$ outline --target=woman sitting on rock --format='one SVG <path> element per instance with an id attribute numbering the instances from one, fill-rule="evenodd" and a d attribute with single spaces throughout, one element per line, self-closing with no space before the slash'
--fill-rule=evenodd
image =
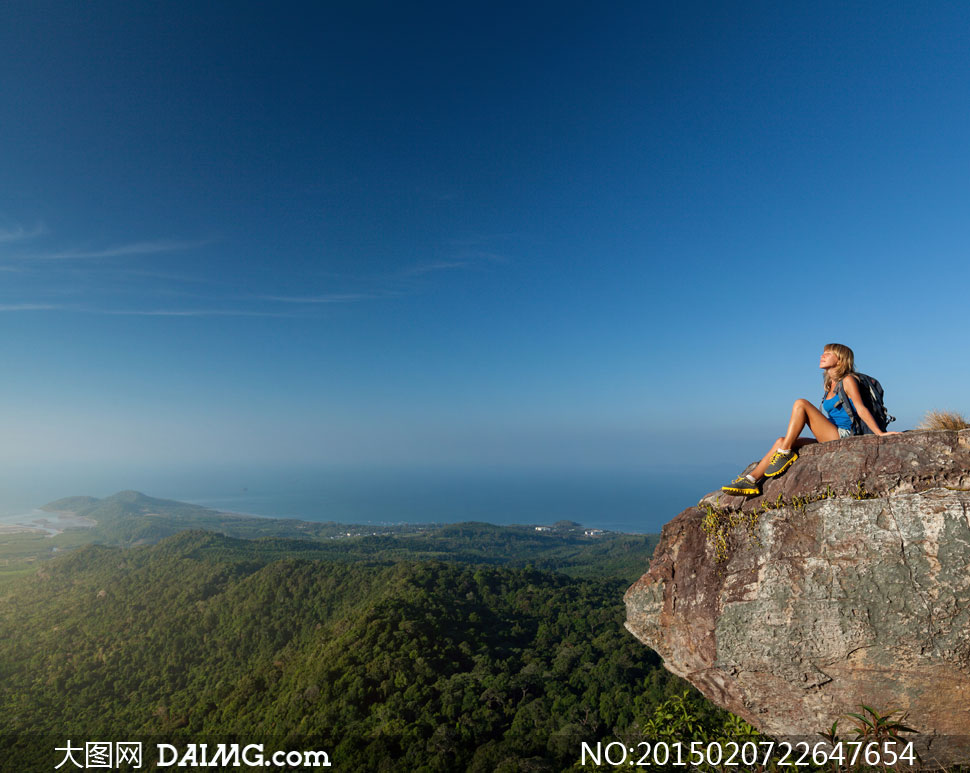
<path id="1" fill-rule="evenodd" d="M 740 476 L 728 485 L 722 487 L 722 491 L 732 495 L 755 496 L 761 493 L 762 478 L 782 475 L 799 456 L 794 449 L 816 442 L 826 442 L 864 433 L 863 424 L 875 435 L 900 434 L 885 431 L 867 407 L 855 374 L 853 350 L 841 344 L 827 344 L 820 358 L 819 367 L 824 370 L 825 397 L 822 403 L 823 412 L 806 399 L 798 399 L 794 403 L 786 435 L 777 439 L 768 452 L 749 474 Z M 840 398 L 840 383 L 857 419 L 853 420 Z M 800 433 L 807 425 L 816 438 L 799 438 Z"/>

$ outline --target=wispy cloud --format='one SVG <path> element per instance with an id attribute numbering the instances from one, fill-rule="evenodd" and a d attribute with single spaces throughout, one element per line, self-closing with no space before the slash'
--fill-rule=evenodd
<path id="1" fill-rule="evenodd" d="M 520 242 L 524 239 L 529 239 L 526 234 L 514 233 L 507 233 L 473 234 L 467 236 L 449 239 L 448 243 L 457 248 L 488 248 L 497 244 L 506 244 Z"/>
<path id="2" fill-rule="evenodd" d="M 5 243 L 26 240 L 38 237 L 48 233 L 46 228 L 43 224 L 38 224 L 29 228 L 22 225 L 6 226 L 0 226 L 0 243 Z"/>
<path id="3" fill-rule="evenodd" d="M 481 269 L 485 264 L 509 263 L 509 258 L 501 254 L 479 250 L 465 250 L 461 251 L 459 255 L 451 259 L 430 262 L 419 264 L 406 268 L 399 272 L 400 277 L 415 277 L 440 272 L 465 269 L 470 270 Z"/>
<path id="4" fill-rule="evenodd" d="M 494 252 L 479 250 L 465 252 L 468 262 L 478 262 L 499 263 L 503 264 L 512 262 L 510 258 L 506 255 Z"/>
<path id="5" fill-rule="evenodd" d="M 181 310 L 177 309 L 117 310 L 79 308 L 75 310 L 82 312 L 108 315 L 131 316 L 180 317 L 285 317 L 290 315 L 279 312 L 271 312 L 246 309 L 191 309 Z"/>
<path id="6" fill-rule="evenodd" d="M 279 312 L 272 312 L 249 309 L 110 309 L 76 305 L 58 304 L 24 303 L 20 304 L 0 304 L 0 313 L 7 312 L 56 311 L 85 314 L 117 316 L 180 317 L 285 317 L 292 315 Z"/>
<path id="7" fill-rule="evenodd" d="M 365 293 L 347 293 L 345 294 L 328 294 L 312 296 L 258 296 L 259 301 L 260 300 L 291 304 L 316 304 L 349 303 L 373 299 L 381 296 Z"/>
<path id="8" fill-rule="evenodd" d="M 176 273 L 157 270 L 140 270 L 131 268 L 127 267 L 117 270 L 116 275 L 120 277 L 142 279 L 159 280 L 179 283 L 201 285 L 219 285 L 219 282 L 207 277 L 199 276 L 194 276 L 183 273 Z"/>
<path id="9" fill-rule="evenodd" d="M 42 311 L 55 310 L 62 307 L 51 304 L 23 303 L 21 304 L 0 304 L 0 312 Z"/>
<path id="10" fill-rule="evenodd" d="M 0 272 L 21 272 L 24 280 L 9 275 L 0 289 L 6 290 L 6 303 L 0 302 L 0 312 L 56 312 L 95 315 L 142 317 L 286 317 L 306 320 L 322 313 L 324 307 L 379 302 L 429 291 L 444 274 L 483 271 L 496 264 L 510 262 L 506 256 L 484 249 L 483 240 L 475 242 L 476 247 L 447 245 L 440 259 L 432 259 L 367 277 L 334 273 L 297 293 L 287 292 L 297 287 L 255 287 L 243 277 L 209 276 L 167 271 L 155 261 L 110 260 L 191 250 L 212 243 L 213 239 L 182 240 L 156 239 L 100 247 L 51 250 L 18 250 L 19 256 L 6 258 Z M 43 228 L 0 228 L 0 241 L 13 242 L 43 233 Z M 210 286 L 205 294 L 189 293 L 187 283 Z M 342 290 L 328 292 L 328 286 Z"/>
<path id="11" fill-rule="evenodd" d="M 95 259 L 147 255 L 195 249 L 210 244 L 212 239 L 190 241 L 166 240 L 145 241 L 98 249 L 74 249 L 43 253 L 24 254 L 17 257 L 24 260 L 64 260 Z"/>
<path id="12" fill-rule="evenodd" d="M 436 272 L 467 268 L 471 267 L 471 262 L 467 260 L 453 260 L 451 261 L 438 261 L 414 266 L 404 269 L 401 273 L 402 276 L 417 276 L 424 275 Z"/>

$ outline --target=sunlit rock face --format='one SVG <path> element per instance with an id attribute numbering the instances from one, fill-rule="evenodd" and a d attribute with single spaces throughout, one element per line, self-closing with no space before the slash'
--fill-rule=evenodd
<path id="1" fill-rule="evenodd" d="M 667 668 L 696 685 L 708 698 L 773 736 L 813 736 L 862 704 L 881 710 L 900 709 L 908 713 L 907 724 L 919 731 L 920 752 L 926 762 L 970 763 L 970 430 L 909 432 L 887 437 L 864 436 L 806 447 L 785 476 L 767 481 L 762 496 L 748 500 L 713 493 L 666 524 L 648 572 L 626 591 L 627 629 L 662 656 Z"/>

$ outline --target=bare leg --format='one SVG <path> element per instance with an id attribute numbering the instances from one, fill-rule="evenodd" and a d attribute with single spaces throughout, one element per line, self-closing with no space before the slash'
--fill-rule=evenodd
<path id="1" fill-rule="evenodd" d="M 790 421 L 787 432 L 783 439 L 785 444 L 781 448 L 791 448 L 807 424 L 819 442 L 828 442 L 839 438 L 838 428 L 817 408 L 806 399 L 798 399 L 793 405 Z"/>
<path id="2" fill-rule="evenodd" d="M 763 477 L 773 455 L 779 448 L 792 449 L 816 442 L 828 442 L 839 438 L 838 428 L 819 410 L 806 399 L 798 399 L 793 405 L 791 417 L 786 435 L 777 439 L 770 449 L 750 474 L 757 481 Z M 806 438 L 799 438 L 800 433 L 807 425 L 818 440 Z"/>

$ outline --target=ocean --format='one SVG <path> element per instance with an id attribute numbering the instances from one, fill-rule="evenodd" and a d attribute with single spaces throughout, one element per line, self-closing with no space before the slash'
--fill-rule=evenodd
<path id="1" fill-rule="evenodd" d="M 663 524 L 728 478 L 728 470 L 652 470 L 394 469 L 341 469 L 291 466 L 283 468 L 243 467 L 114 470 L 105 468 L 0 473 L 0 515 L 23 514 L 52 500 L 73 495 L 107 496 L 120 490 L 134 489 L 151 496 L 194 503 L 221 510 L 271 517 L 358 524 L 487 522 L 495 524 L 551 524 L 559 520 L 575 521 L 587 527 L 634 533 L 658 533 Z"/>

